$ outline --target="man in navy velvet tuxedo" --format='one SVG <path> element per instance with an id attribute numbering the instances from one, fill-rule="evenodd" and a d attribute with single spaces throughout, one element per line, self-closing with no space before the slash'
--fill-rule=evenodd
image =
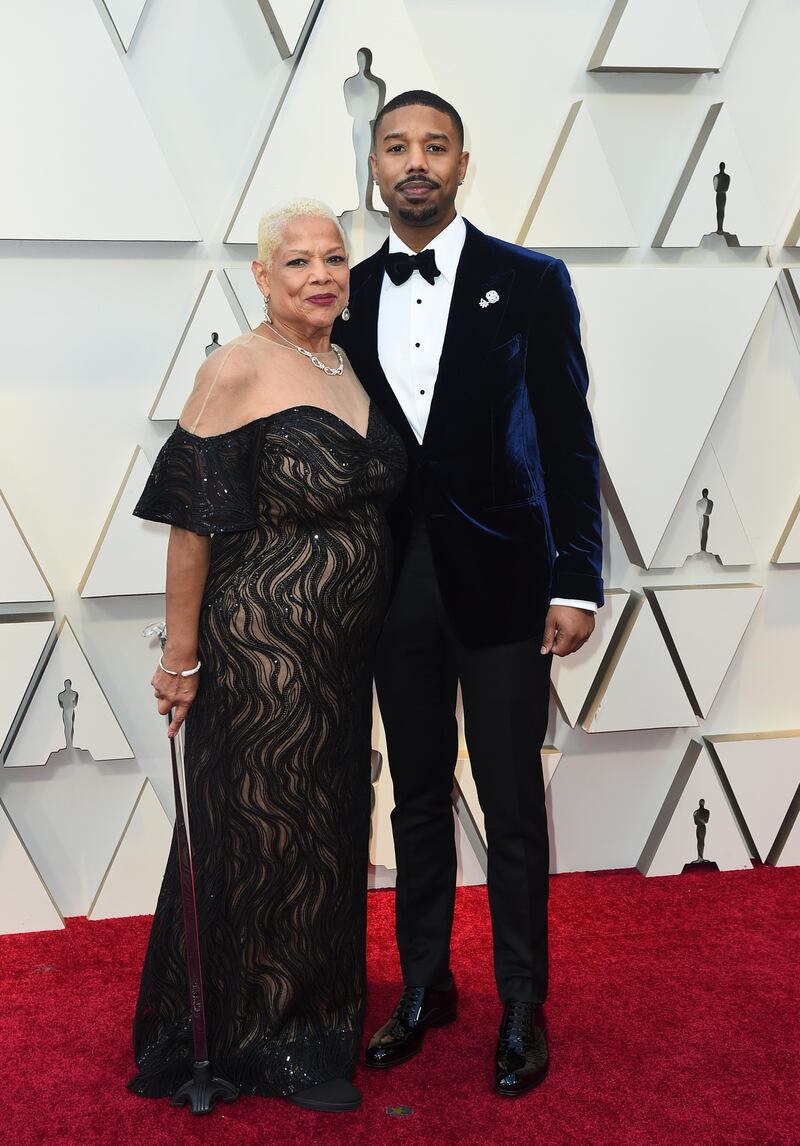
<path id="1" fill-rule="evenodd" d="M 363 385 L 405 440 L 410 460 L 406 492 L 392 510 L 397 562 L 396 588 L 378 650 L 376 685 L 385 729 L 396 804 L 392 817 L 397 863 L 397 934 L 404 984 L 398 1006 L 368 1045 L 367 1065 L 389 1068 L 418 1052 L 428 1029 L 456 1019 L 457 993 L 448 958 L 457 871 L 451 793 L 457 753 L 456 692 L 461 683 L 467 746 L 486 825 L 495 973 L 503 1010 L 495 1058 L 495 1088 L 500 1095 L 521 1095 L 544 1079 L 549 1062 L 542 1007 L 547 991 L 547 909 L 549 853 L 540 750 L 547 728 L 551 655 L 568 655 L 589 639 L 602 598 L 598 457 L 586 399 L 587 373 L 580 342 L 579 317 L 566 268 L 560 261 L 484 235 L 456 213 L 456 191 L 468 171 L 461 118 L 450 104 L 429 92 L 408 92 L 386 104 L 375 122 L 371 170 L 390 213 L 391 231 L 387 244 L 351 272 L 350 323 L 338 323 L 334 338 L 344 346 Z"/>

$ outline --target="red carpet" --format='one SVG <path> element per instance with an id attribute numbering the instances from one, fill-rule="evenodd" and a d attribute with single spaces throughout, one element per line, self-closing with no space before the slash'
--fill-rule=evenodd
<path id="1" fill-rule="evenodd" d="M 800 996 L 798 985 L 800 868 L 647 880 L 634 872 L 558 876 L 552 882 L 553 978 L 549 1012 L 552 1063 L 550 1077 L 539 1091 L 517 1101 L 495 1098 L 490 1089 L 490 1065 L 499 1013 L 493 986 L 485 889 L 463 889 L 458 899 L 453 962 L 462 997 L 458 1024 L 431 1034 L 420 1057 L 387 1073 L 359 1071 L 356 1081 L 366 1094 L 360 1111 L 347 1115 L 311 1115 L 274 1100 L 245 1098 L 204 1118 L 129 1094 L 123 1084 L 130 1073 L 129 1026 L 149 920 L 71 921 L 66 931 L 0 939 L 0 1065 L 3 1076 L 0 1139 L 3 1143 L 136 1146 L 182 1143 L 430 1143 L 643 1146 L 658 1143 L 698 1146 L 796 1146 L 800 1141 Z M 398 979 L 390 891 L 370 895 L 370 997 L 368 1029 L 382 1020 L 395 999 Z M 392 1106 L 410 1106 L 413 1113 L 399 1118 L 386 1112 Z"/>

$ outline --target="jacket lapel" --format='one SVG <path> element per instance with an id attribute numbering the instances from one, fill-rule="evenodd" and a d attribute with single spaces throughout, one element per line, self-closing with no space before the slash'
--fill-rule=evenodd
<path id="1" fill-rule="evenodd" d="M 446 413 L 451 401 L 456 401 L 464 388 L 458 384 L 465 375 L 474 374 L 496 341 L 496 336 L 505 313 L 514 276 L 514 271 L 498 265 L 493 247 L 484 234 L 467 222 L 467 235 L 457 270 L 439 368 L 423 442 L 427 443 L 446 422 Z M 482 307 L 479 303 L 494 289 L 500 298 Z"/>

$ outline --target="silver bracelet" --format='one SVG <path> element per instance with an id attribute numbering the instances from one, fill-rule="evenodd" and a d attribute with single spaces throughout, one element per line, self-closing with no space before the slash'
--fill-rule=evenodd
<path id="1" fill-rule="evenodd" d="M 163 655 L 159 660 L 159 666 L 166 674 L 174 676 L 189 677 L 198 673 L 201 667 L 201 663 L 198 659 L 196 666 L 190 669 L 182 671 L 170 670 L 163 663 Z"/>

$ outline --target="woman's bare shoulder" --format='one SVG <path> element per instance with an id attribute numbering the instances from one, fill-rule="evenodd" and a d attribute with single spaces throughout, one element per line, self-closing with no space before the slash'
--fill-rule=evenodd
<path id="1" fill-rule="evenodd" d="M 197 371 L 193 388 L 180 416 L 180 425 L 194 433 L 199 432 L 204 436 L 223 432 L 237 425 L 237 409 L 245 404 L 250 394 L 257 369 L 250 343 L 255 336 L 248 332 L 222 345 L 205 359 Z"/>

